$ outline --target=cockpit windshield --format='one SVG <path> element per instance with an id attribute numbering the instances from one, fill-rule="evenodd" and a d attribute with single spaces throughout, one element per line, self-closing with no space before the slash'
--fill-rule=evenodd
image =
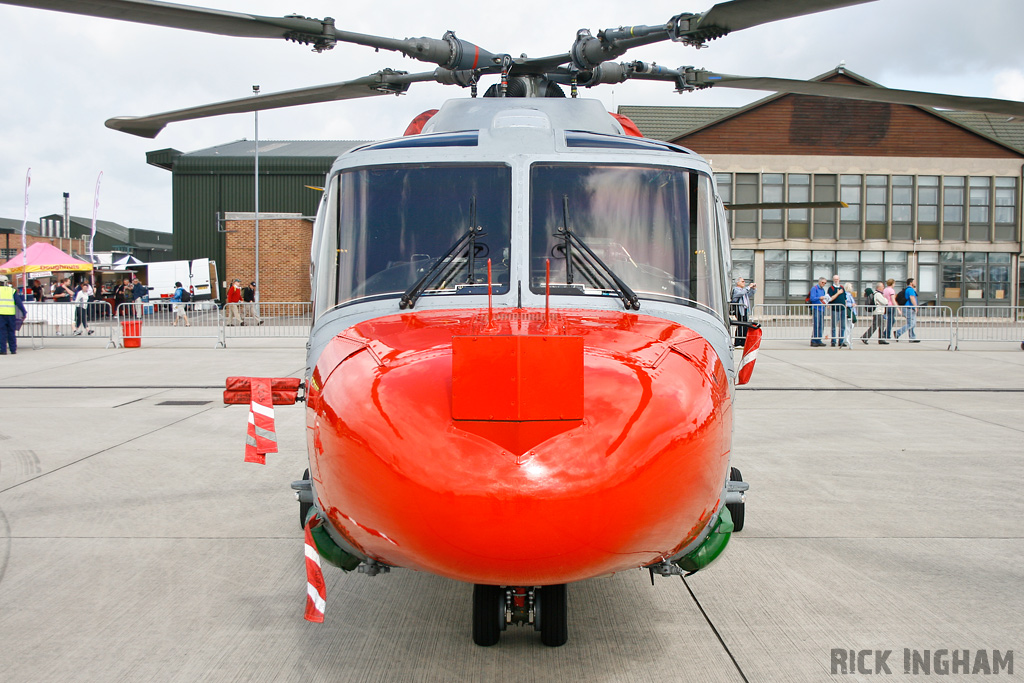
<path id="1" fill-rule="evenodd" d="M 318 310 L 330 305 L 367 297 L 400 296 L 419 282 L 417 295 L 473 293 L 487 293 L 487 261 L 492 260 L 493 293 L 498 294 L 509 291 L 509 275 L 511 204 L 511 167 L 497 164 L 418 164 L 361 168 L 343 171 L 332 179 L 323 206 L 325 231 L 338 237 L 320 246 L 317 283 L 330 282 L 325 288 L 317 287 Z"/>
<path id="2" fill-rule="evenodd" d="M 621 296 L 597 270 L 589 265 L 565 234 L 565 225 L 641 299 L 658 299 L 708 308 L 722 315 L 724 294 L 711 179 L 705 174 L 685 168 L 611 164 L 536 163 L 531 167 L 531 232 L 530 253 L 531 291 L 543 294 L 546 286 L 546 264 L 550 261 L 552 294 Z"/>

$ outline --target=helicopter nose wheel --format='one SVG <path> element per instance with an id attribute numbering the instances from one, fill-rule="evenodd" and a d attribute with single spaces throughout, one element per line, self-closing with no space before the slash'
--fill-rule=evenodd
<path id="1" fill-rule="evenodd" d="M 730 503 L 726 505 L 730 513 L 734 526 L 734 532 L 741 532 L 744 526 L 745 516 L 745 502 L 739 502 L 737 503 Z M 738 468 L 732 467 L 730 470 L 730 481 L 743 481 L 741 473 Z"/>
<path id="2" fill-rule="evenodd" d="M 300 500 L 299 503 L 300 527 L 305 528 L 306 518 L 310 509 L 312 506 L 312 502 L 308 502 Z M 307 467 L 303 474 L 302 481 L 306 482 L 310 481 L 310 471 Z"/>
<path id="3" fill-rule="evenodd" d="M 556 647 L 566 644 L 568 638 L 566 584 L 538 587 L 509 587 L 475 584 L 473 594 L 473 639 L 475 644 L 482 646 L 492 646 L 498 643 L 501 632 L 511 623 L 534 626 L 534 630 L 541 631 L 541 641 L 545 646 Z"/>

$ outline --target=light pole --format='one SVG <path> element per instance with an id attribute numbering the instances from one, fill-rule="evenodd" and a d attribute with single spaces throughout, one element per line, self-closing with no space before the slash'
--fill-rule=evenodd
<path id="1" fill-rule="evenodd" d="M 255 195 L 254 231 L 255 237 L 255 302 L 258 303 L 260 299 L 260 262 L 259 239 L 259 142 L 258 119 L 258 109 L 254 113 L 255 141 L 255 185 L 254 189 Z M 252 85 L 254 96 L 258 96 L 260 92 L 260 85 Z"/>
<path id="2" fill-rule="evenodd" d="M 63 224 L 61 227 L 59 244 L 61 249 L 63 250 L 63 242 L 65 237 L 70 238 L 69 215 L 69 203 L 70 193 L 64 191 L 63 195 L 64 203 L 64 217 Z"/>

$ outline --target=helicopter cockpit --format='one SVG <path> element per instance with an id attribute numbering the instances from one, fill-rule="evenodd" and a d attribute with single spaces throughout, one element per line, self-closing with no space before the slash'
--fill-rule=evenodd
<path id="1" fill-rule="evenodd" d="M 639 309 L 643 299 L 700 309 L 725 319 L 725 290 L 721 220 L 707 163 L 687 150 L 655 141 L 623 137 L 612 117 L 596 102 L 480 100 L 457 120 L 459 126 L 476 125 L 477 129 L 443 130 L 367 145 L 340 158 L 329 180 L 319 212 L 312 256 L 317 317 L 329 309 L 362 302 L 397 299 L 402 310 L 438 296 L 488 295 L 514 297 L 516 305 L 538 305 L 546 295 L 571 298 L 557 305 L 586 308 L 597 298 L 620 298 L 625 309 Z M 559 128 L 566 108 L 575 109 L 571 128 Z M 580 129 L 591 116 L 599 121 L 588 129 Z M 480 303 L 447 301 L 459 307 Z M 445 122 L 445 109 L 437 117 Z"/>

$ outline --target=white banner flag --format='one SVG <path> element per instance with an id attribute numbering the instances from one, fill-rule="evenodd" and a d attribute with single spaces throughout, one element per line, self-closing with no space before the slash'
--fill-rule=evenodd
<path id="1" fill-rule="evenodd" d="M 28 217 L 29 197 L 29 190 L 31 179 L 31 169 L 29 168 L 26 174 L 24 202 L 24 209 L 21 233 L 22 242 L 23 264 L 23 292 L 27 295 L 28 290 L 27 285 L 27 244 L 26 233 Z"/>
<path id="2" fill-rule="evenodd" d="M 90 262 L 94 262 L 93 252 L 94 240 L 97 228 L 96 222 L 99 204 L 99 196 L 100 184 L 103 173 L 101 170 L 97 178 L 94 196 L 94 203 L 91 228 L 91 233 L 89 245 L 89 254 Z"/>

